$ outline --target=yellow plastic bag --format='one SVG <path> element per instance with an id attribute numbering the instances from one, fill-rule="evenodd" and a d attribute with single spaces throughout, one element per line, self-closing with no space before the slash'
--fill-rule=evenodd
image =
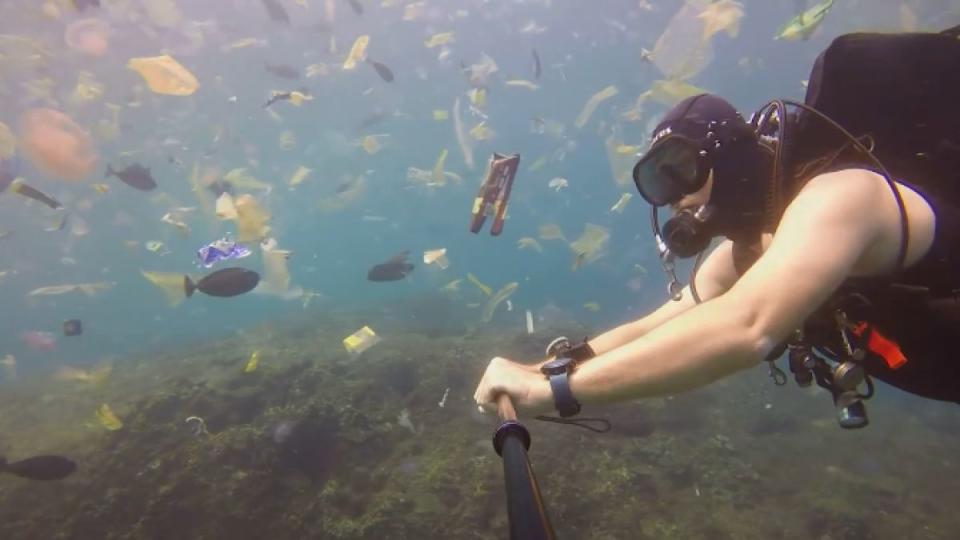
<path id="1" fill-rule="evenodd" d="M 375 334 L 373 330 L 368 326 L 364 327 L 344 339 L 343 343 L 349 354 L 354 358 L 381 341 L 381 338 Z"/>
<path id="2" fill-rule="evenodd" d="M 103 427 L 111 431 L 116 431 L 122 429 L 123 423 L 114 413 L 111 409 L 108 404 L 104 403 L 95 412 L 97 418 Z"/>
<path id="3" fill-rule="evenodd" d="M 173 58 L 167 55 L 163 56 L 132 58 L 128 61 L 127 66 L 141 75 L 151 90 L 157 94 L 184 96 L 193 94 L 200 85 L 195 76 Z"/>

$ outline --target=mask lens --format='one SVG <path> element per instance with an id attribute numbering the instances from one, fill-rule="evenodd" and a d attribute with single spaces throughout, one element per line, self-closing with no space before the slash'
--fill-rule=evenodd
<path id="1" fill-rule="evenodd" d="M 634 168 L 633 175 L 636 187 L 647 202 L 655 206 L 665 206 L 676 202 L 686 195 L 693 193 L 702 187 L 704 175 L 700 172 L 698 150 L 692 142 L 677 137 L 666 140 L 657 145 L 640 160 Z"/>

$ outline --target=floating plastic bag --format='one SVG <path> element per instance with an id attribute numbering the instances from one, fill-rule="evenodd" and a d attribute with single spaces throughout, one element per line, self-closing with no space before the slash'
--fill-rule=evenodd
<path id="1" fill-rule="evenodd" d="M 712 61 L 714 53 L 710 41 L 703 38 L 706 33 L 706 20 L 699 16 L 710 6 L 709 0 L 687 0 L 671 20 L 658 39 L 650 56 L 651 60 L 666 78 L 681 80 L 689 79 L 699 73 Z"/>
<path id="2" fill-rule="evenodd" d="M 355 358 L 368 349 L 381 341 L 381 338 L 375 334 L 369 326 L 365 326 L 342 341 L 350 356 Z"/>
<path id="3" fill-rule="evenodd" d="M 128 61 L 127 66 L 141 75 L 151 90 L 156 93 L 166 95 L 186 96 L 194 93 L 199 85 L 194 75 L 173 58 L 167 55 L 162 56 L 133 58 Z"/>
<path id="4" fill-rule="evenodd" d="M 102 404 L 95 412 L 97 418 L 102 426 L 108 430 L 112 431 L 116 431 L 123 428 L 123 423 L 114 413 L 108 404 Z"/>

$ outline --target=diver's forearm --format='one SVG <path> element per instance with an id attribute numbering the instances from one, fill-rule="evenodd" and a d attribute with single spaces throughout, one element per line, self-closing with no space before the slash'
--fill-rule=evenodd
<path id="1" fill-rule="evenodd" d="M 642 318 L 631 322 L 623 324 L 607 331 L 589 340 L 590 347 L 598 356 L 613 350 L 633 341 L 643 336 L 650 330 L 645 322 L 646 318 Z"/>
<path id="2" fill-rule="evenodd" d="M 608 351 L 580 365 L 570 379 L 572 393 L 584 404 L 600 403 L 673 394 L 703 386 L 713 381 L 753 365 L 763 358 L 763 341 L 749 323 L 752 319 L 745 309 L 735 308 L 731 299 L 721 297 L 688 310 L 651 331 L 647 334 L 624 345 Z"/>
<path id="3" fill-rule="evenodd" d="M 600 335 L 588 340 L 589 345 L 596 355 L 600 355 L 621 346 L 642 336 L 647 330 L 644 319 L 640 319 L 619 326 L 607 331 Z M 551 356 L 547 358 L 530 365 L 531 369 L 539 371 L 540 366 L 555 358 Z M 574 339 L 575 343 L 580 341 Z"/>

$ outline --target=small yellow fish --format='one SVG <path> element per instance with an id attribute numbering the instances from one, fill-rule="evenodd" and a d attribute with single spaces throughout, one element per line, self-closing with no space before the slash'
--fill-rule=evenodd
<path id="1" fill-rule="evenodd" d="M 445 121 L 449 119 L 449 111 L 441 109 L 433 110 L 433 120 L 438 121 Z"/>
<path id="2" fill-rule="evenodd" d="M 244 373 L 250 373 L 256 370 L 258 365 L 259 357 L 259 351 L 254 351 L 251 355 L 246 364 L 243 370 Z"/>
<path id="3" fill-rule="evenodd" d="M 428 48 L 433 48 L 439 46 L 448 44 L 454 42 L 454 32 L 444 32 L 442 33 L 438 33 L 425 40 L 425 46 Z"/>
<path id="4" fill-rule="evenodd" d="M 104 403 L 95 412 L 97 418 L 102 426 L 108 430 L 115 431 L 122 429 L 123 423 L 114 413 L 111 409 L 108 404 Z"/>
<path id="5" fill-rule="evenodd" d="M 616 153 L 623 155 L 633 155 L 639 153 L 642 149 L 636 145 L 629 145 L 621 144 L 615 148 Z"/>
<path id="6" fill-rule="evenodd" d="M 91 185 L 92 189 L 98 193 L 103 194 L 109 193 L 110 189 L 109 185 L 101 183 L 96 183 Z"/>
<path id="7" fill-rule="evenodd" d="M 583 303 L 583 307 L 588 310 L 593 312 L 597 312 L 601 309 L 599 303 L 595 302 L 588 302 L 584 304 Z"/>

